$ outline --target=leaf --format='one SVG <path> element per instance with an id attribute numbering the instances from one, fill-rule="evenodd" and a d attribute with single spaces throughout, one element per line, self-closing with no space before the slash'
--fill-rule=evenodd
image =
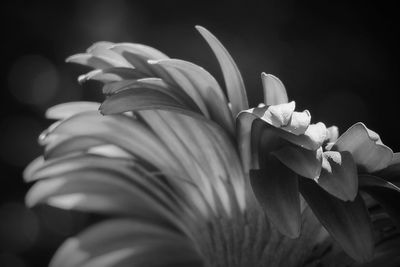
<path id="1" fill-rule="evenodd" d="M 372 226 L 370 220 L 369 215 L 362 198 L 358 195 L 353 202 L 345 202 L 331 195 L 317 185 L 315 182 L 308 179 L 299 179 L 299 187 L 302 194 L 318 219 L 331 235 L 341 246 L 347 254 L 357 261 L 364 262 L 371 260 L 373 256 L 374 242 L 372 231 Z"/>
<path id="2" fill-rule="evenodd" d="M 322 168 L 321 173 L 319 177 L 316 181 L 320 186 L 332 195 L 344 201 L 353 201 L 358 193 L 358 179 L 357 168 L 353 159 L 350 153 L 346 151 L 342 152 L 331 151 L 327 151 L 323 153 Z"/>
<path id="3" fill-rule="evenodd" d="M 331 150 L 344 151 L 349 151 L 352 155 L 358 167 L 367 172 L 374 172 L 386 168 L 391 162 L 393 155 L 392 149 L 382 144 L 378 135 L 369 130 L 363 123 L 357 123 L 352 126 L 344 133 L 339 137 L 333 146 Z"/>
<path id="4" fill-rule="evenodd" d="M 272 160 L 267 164 L 265 169 L 253 170 L 250 173 L 250 180 L 252 188 L 256 198 L 266 214 L 269 220 L 282 234 L 291 238 L 296 238 L 300 236 L 301 222 L 300 203 L 298 187 L 298 180 L 297 175 L 277 160 Z"/>
<path id="5" fill-rule="evenodd" d="M 282 162 L 285 166 L 289 168 L 293 171 L 301 176 L 312 179 L 316 179 L 320 176 L 322 161 L 322 148 L 314 151 L 306 149 L 292 145 L 286 145 L 278 150 L 272 152 L 273 155 Z"/>
<path id="6" fill-rule="evenodd" d="M 65 119 L 72 116 L 82 112 L 89 111 L 95 111 L 99 109 L 100 105 L 100 103 L 95 102 L 81 101 L 78 101 L 74 102 L 69 102 L 56 105 L 52 107 L 47 110 L 45 116 L 49 119 L 60 120 Z"/>
<path id="7" fill-rule="evenodd" d="M 273 75 L 269 74 L 267 74 L 263 72 L 261 75 L 262 82 L 264 91 L 264 103 L 267 105 L 276 105 L 286 103 L 288 102 L 288 98 L 286 90 L 283 84 L 278 78 Z"/>
<path id="8" fill-rule="evenodd" d="M 400 205 L 399 201 L 400 195 L 400 188 L 393 184 L 379 177 L 371 175 L 359 175 L 359 181 L 361 189 L 369 194 L 387 211 L 390 216 L 400 224 Z"/>
<path id="9" fill-rule="evenodd" d="M 142 222 L 137 220 L 123 219 L 112 219 L 95 225 L 84 231 L 76 237 L 70 238 L 58 249 L 50 264 L 51 267 L 111 267 L 125 267 L 133 265 L 139 267 L 185 266 L 193 266 L 198 267 L 202 266 L 202 261 L 196 251 L 192 244 L 187 238 L 160 224 L 156 224 L 148 221 Z"/>
<path id="10" fill-rule="evenodd" d="M 248 103 L 247 96 L 245 88 L 242 77 L 234 61 L 231 56 L 223 45 L 219 42 L 217 38 L 213 35 L 206 29 L 200 26 L 196 26 L 196 28 L 207 42 L 211 48 L 218 60 L 224 77 L 225 83 L 227 90 L 228 97 L 232 105 L 232 113 L 235 118 L 240 111 L 248 109 Z"/>
<path id="11" fill-rule="evenodd" d="M 234 123 L 226 98 L 223 93 L 223 92 L 218 83 L 212 75 L 204 69 L 190 62 L 176 59 L 166 59 L 157 61 L 158 64 L 167 68 L 174 68 L 182 72 L 185 76 L 194 86 L 204 102 L 212 118 L 231 134 L 234 132 Z"/>

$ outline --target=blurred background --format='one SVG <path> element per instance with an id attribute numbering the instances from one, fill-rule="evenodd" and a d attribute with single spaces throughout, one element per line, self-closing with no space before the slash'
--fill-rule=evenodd
<path id="1" fill-rule="evenodd" d="M 357 121 L 362 121 L 381 135 L 383 141 L 396 151 L 400 150 L 398 115 L 399 32 L 398 21 L 399 9 L 382 1 L 362 4 L 333 1 L 329 4 L 323 4 L 319 1 L 285 1 L 277 0 L 241 1 L 237 0 L 213 1 L 126 1 L 122 0 L 40 1 L 2 1 L 0 12 L 2 28 L 0 111 L 0 266 L 25 267 L 46 266 L 56 247 L 67 237 L 80 231 L 91 219 L 85 214 L 61 211 L 45 207 L 38 207 L 30 210 L 24 207 L 24 196 L 30 185 L 23 182 L 21 173 L 26 165 L 41 153 L 41 149 L 37 144 L 37 135 L 51 123 L 43 118 L 47 107 L 63 102 L 78 100 L 90 100 L 101 101 L 100 86 L 94 82 L 79 86 L 76 80 L 78 75 L 88 70 L 84 67 L 67 64 L 63 61 L 69 55 L 83 51 L 95 41 L 136 42 L 154 46 L 174 58 L 189 60 L 208 69 L 222 84 L 223 80 L 215 58 L 193 26 L 198 24 L 206 27 L 220 39 L 230 52 L 240 68 L 246 84 L 251 104 L 255 105 L 262 100 L 260 73 L 264 71 L 278 76 L 285 83 L 290 99 L 295 99 L 299 109 L 310 109 L 314 122 L 322 120 L 328 125 L 336 124 L 343 131 Z"/>

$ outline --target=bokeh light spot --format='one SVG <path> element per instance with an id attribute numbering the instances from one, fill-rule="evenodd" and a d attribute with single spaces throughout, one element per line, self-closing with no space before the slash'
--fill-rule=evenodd
<path id="1" fill-rule="evenodd" d="M 44 106 L 53 99 L 57 92 L 59 81 L 59 76 L 57 70 L 51 62 L 43 56 L 35 55 L 27 55 L 18 59 L 11 68 L 8 75 L 8 85 L 11 92 L 16 98 L 19 101 L 23 103 L 41 107 Z"/>

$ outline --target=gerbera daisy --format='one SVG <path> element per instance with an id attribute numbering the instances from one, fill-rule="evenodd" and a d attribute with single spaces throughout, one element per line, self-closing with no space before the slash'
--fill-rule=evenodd
<path id="1" fill-rule="evenodd" d="M 190 62 L 170 58 L 158 50 L 142 44 L 97 42 L 84 53 L 69 57 L 66 61 L 85 65 L 95 69 L 79 77 L 79 81 L 96 80 L 104 83 L 103 92 L 106 96 L 104 103 L 78 102 L 61 104 L 48 109 L 46 116 L 57 121 L 40 136 L 39 141 L 44 147 L 44 154 L 29 165 L 24 174 L 26 181 L 35 183 L 25 198 L 29 206 L 45 203 L 54 207 L 92 212 L 107 215 L 105 220 L 70 238 L 58 250 L 49 265 L 54 267 L 91 266 L 311 266 L 395 266 L 400 262 L 397 247 L 400 243 L 396 221 L 399 216 L 398 204 L 391 202 L 399 200 L 398 176 L 399 156 L 381 143 L 380 139 L 366 128 L 350 130 L 337 140 L 337 127 L 326 128 L 323 123 L 312 124 L 309 111 L 295 112 L 295 102 L 289 102 L 283 83 L 273 75 L 262 74 L 265 99 L 259 107 L 249 109 L 244 83 L 235 62 L 220 42 L 207 29 L 196 27 L 211 47 L 221 67 L 225 83 L 225 91 L 208 71 Z M 368 145 L 368 151 L 359 149 Z"/>

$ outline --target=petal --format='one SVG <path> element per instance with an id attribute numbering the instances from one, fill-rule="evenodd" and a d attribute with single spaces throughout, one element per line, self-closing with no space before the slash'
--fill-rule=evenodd
<path id="1" fill-rule="evenodd" d="M 76 54 L 69 57 L 66 60 L 67 63 L 75 63 L 83 65 L 97 69 L 103 69 L 115 67 L 132 67 L 128 62 L 127 64 L 125 60 L 121 61 L 120 58 L 109 57 L 108 55 L 95 55 L 88 53 L 83 53 L 79 54 Z"/>
<path id="2" fill-rule="evenodd" d="M 78 171 L 64 173 L 54 177 L 36 182 L 29 191 L 26 197 L 26 202 L 29 207 L 44 203 L 56 207 L 64 209 L 71 209 L 110 215 L 138 216 L 142 218 L 149 218 L 161 220 L 165 222 L 170 221 L 175 225 L 176 219 L 164 205 L 161 201 L 138 186 L 134 186 L 128 182 L 125 176 L 121 173 L 110 170 L 83 169 Z M 158 189 L 152 188 L 153 191 Z"/>
<path id="3" fill-rule="evenodd" d="M 252 170 L 250 173 L 250 180 L 252 188 L 256 198 L 266 214 L 268 218 L 277 229 L 283 234 L 291 238 L 297 238 L 300 234 L 301 224 L 300 201 L 298 187 L 298 179 L 296 174 L 287 168 L 275 159 L 270 161 L 266 166 L 266 169 L 256 170 Z"/>
<path id="4" fill-rule="evenodd" d="M 308 178 L 312 179 L 316 179 L 320 176 L 322 160 L 322 148 L 314 151 L 306 149 L 292 145 L 286 145 L 278 150 L 272 152 L 272 154 L 278 158 L 281 162 L 293 171 L 299 175 Z"/>
<path id="5" fill-rule="evenodd" d="M 169 57 L 160 51 L 152 47 L 146 45 L 135 43 L 117 43 L 110 47 L 111 51 L 112 50 L 122 54 L 125 52 L 128 52 L 142 55 L 147 58 L 153 60 L 168 59 Z"/>
<path id="6" fill-rule="evenodd" d="M 147 88 L 137 87 L 120 91 L 107 98 L 100 107 L 101 113 L 106 115 L 115 114 L 120 114 L 129 111 L 150 110 L 152 109 L 169 110 L 193 116 L 200 117 L 202 115 L 194 111 L 186 105 L 183 99 L 180 99 L 178 95 L 159 90 L 154 90 Z"/>
<path id="7" fill-rule="evenodd" d="M 234 128 L 234 124 L 232 115 L 228 105 L 227 100 L 219 84 L 211 74 L 201 67 L 187 61 L 172 59 L 166 59 L 164 60 L 157 61 L 157 64 L 174 68 L 182 72 L 191 82 L 195 87 L 203 100 L 212 118 L 224 128 L 233 134 Z"/>
<path id="8" fill-rule="evenodd" d="M 284 130 L 293 134 L 298 135 L 304 134 L 309 127 L 310 126 L 311 116 L 308 110 L 306 110 L 302 112 L 293 112 L 289 122 L 288 125 L 281 127 Z"/>
<path id="9" fill-rule="evenodd" d="M 154 60 L 168 59 L 168 56 L 157 50 L 151 47 L 139 44 L 125 43 L 120 43 L 115 45 L 110 49 L 116 52 L 123 56 L 130 64 L 134 66 L 137 71 L 141 73 L 145 77 L 154 77 L 162 79 L 169 84 L 175 85 L 174 81 L 172 80 L 170 76 L 163 68 L 158 65 L 150 64 L 149 61 Z"/>
<path id="10" fill-rule="evenodd" d="M 109 42 L 97 42 L 87 49 L 87 53 L 88 53 L 94 56 L 104 58 L 114 66 L 117 67 L 133 68 L 133 66 L 122 56 L 116 52 L 110 49 L 114 44 Z"/>
<path id="11" fill-rule="evenodd" d="M 100 69 L 96 69 L 78 77 L 78 81 L 81 83 L 91 80 L 99 81 L 105 83 L 115 82 L 123 80 L 129 80 L 142 78 L 146 77 L 136 69 L 132 68 L 120 67 L 111 67 L 113 68 Z"/>
<path id="12" fill-rule="evenodd" d="M 319 146 L 318 147 L 322 145 L 326 138 L 327 134 L 327 130 L 325 124 L 321 122 L 319 122 L 315 124 L 310 124 L 304 134 L 306 136 L 312 140 L 312 142 L 317 144 Z"/>
<path id="13" fill-rule="evenodd" d="M 179 169 L 172 153 L 166 149 L 166 148 L 154 134 L 153 132 L 140 122 L 132 118 L 121 115 L 115 115 L 103 116 L 95 112 L 84 112 L 71 117 L 63 121 L 50 131 L 49 136 L 56 135 L 63 135 L 77 137 L 91 137 L 94 139 L 99 139 L 108 144 L 112 144 L 122 148 L 132 154 L 137 156 L 155 166 L 166 173 L 171 174 L 173 173 L 179 177 Z"/>
<path id="14" fill-rule="evenodd" d="M 196 28 L 207 42 L 211 48 L 218 60 L 224 77 L 226 87 L 229 100 L 232 106 L 232 113 L 235 118 L 239 112 L 243 110 L 248 109 L 248 103 L 247 96 L 245 88 L 242 77 L 239 70 L 231 56 L 226 49 L 214 35 L 204 28 L 200 26 L 196 26 Z"/>
<path id="15" fill-rule="evenodd" d="M 201 112 L 196 103 L 183 91 L 179 89 L 181 88 L 172 87 L 165 82 L 159 78 L 142 78 L 144 79 L 132 80 L 125 80 L 118 82 L 111 83 L 104 85 L 103 90 L 103 94 L 111 95 L 119 92 L 124 90 L 131 89 L 144 90 L 155 91 L 153 90 L 159 91 L 164 94 L 167 94 L 173 98 L 199 112 Z"/>
<path id="16" fill-rule="evenodd" d="M 295 109 L 295 103 L 296 102 L 292 101 L 291 102 L 277 105 L 269 106 L 266 111 L 262 118 L 264 120 L 268 122 L 269 122 L 276 127 L 280 127 L 288 125 L 291 119 L 293 113 Z"/>
<path id="17" fill-rule="evenodd" d="M 343 151 L 348 151 L 352 154 L 353 158 L 357 165 L 362 171 L 373 172 L 386 168 L 390 163 L 394 154 L 391 149 L 380 142 L 379 136 L 375 133 L 373 133 L 367 129 L 365 125 L 361 123 L 356 123 L 348 129 L 345 133 L 340 136 L 332 148 L 332 150 Z"/>
<path id="18" fill-rule="evenodd" d="M 77 237 L 69 238 L 57 251 L 50 264 L 51 267 L 124 267 L 128 266 L 149 267 L 180 266 L 194 266 L 198 267 L 202 266 L 201 260 L 191 243 L 184 237 L 176 233 L 172 230 L 162 225 L 149 222 L 141 222 L 136 220 L 124 219 L 112 219 L 95 225 L 81 233 Z"/>
<path id="19" fill-rule="evenodd" d="M 139 113 L 143 118 L 164 143 L 172 151 L 189 175 L 192 182 L 198 186 L 203 192 L 210 192 L 210 189 L 215 190 L 217 198 L 221 201 L 222 206 L 229 215 L 237 204 L 240 208 L 241 212 L 244 208 L 244 175 L 241 168 L 237 154 L 232 145 L 229 138 L 223 130 L 218 126 L 210 122 L 195 120 L 187 116 L 183 116 L 177 113 L 162 111 L 145 111 Z M 228 190 L 233 187 L 233 191 L 232 195 Z M 211 200 L 212 196 L 208 196 L 205 200 Z"/>
<path id="20" fill-rule="evenodd" d="M 67 63 L 74 63 L 83 65 L 96 69 L 102 69 L 114 67 L 115 66 L 106 59 L 107 58 L 97 57 L 87 53 L 82 53 L 80 54 L 76 54 L 69 57 L 66 60 Z"/>
<path id="21" fill-rule="evenodd" d="M 199 90 L 195 86 L 191 80 L 180 70 L 175 68 L 173 64 L 163 63 L 163 61 L 148 61 L 152 65 L 157 65 L 164 69 L 167 72 L 174 82 L 180 88 L 193 100 L 205 116 L 209 118 L 209 114 L 208 110 L 206 106 L 205 99 L 202 98 Z"/>
<path id="22" fill-rule="evenodd" d="M 339 135 L 339 130 L 337 126 L 332 126 L 327 128 L 327 132 L 326 141 L 330 143 L 330 142 L 334 142 L 338 139 Z"/>
<path id="23" fill-rule="evenodd" d="M 59 104 L 52 107 L 47 110 L 45 116 L 49 119 L 60 120 L 65 119 L 79 113 L 87 111 L 95 111 L 99 109 L 101 103 L 84 101 L 80 101 L 78 102 L 71 102 Z"/>
<path id="24" fill-rule="evenodd" d="M 288 102 L 288 97 L 286 91 L 286 90 L 283 84 L 278 78 L 273 75 L 269 74 L 267 74 L 263 72 L 261 75 L 262 82 L 264 91 L 264 103 L 267 105 L 276 105 L 286 103 Z"/>
<path id="25" fill-rule="evenodd" d="M 332 195 L 344 201 L 353 201 L 358 193 L 358 179 L 357 168 L 355 163 L 350 153 L 346 151 L 341 152 L 331 151 L 327 151 L 323 153 L 323 157 L 322 168 L 320 176 L 316 181 L 320 186 Z"/>
<path id="26" fill-rule="evenodd" d="M 258 150 L 258 147 L 252 148 L 252 142 L 258 144 L 258 139 L 264 138 L 265 139 L 269 139 L 274 136 L 288 141 L 300 147 L 310 150 L 315 150 L 319 149 L 321 145 L 319 142 L 319 135 L 314 135 L 318 137 L 313 140 L 313 135 L 308 136 L 304 135 L 296 135 L 289 132 L 288 131 L 271 125 L 271 115 L 267 116 L 267 111 L 268 107 L 262 107 L 258 108 L 254 108 L 240 112 L 237 118 L 236 123 L 238 144 L 243 166 L 246 172 L 252 168 L 257 168 L 258 156 L 254 157 L 254 155 L 259 155 L 254 149 Z M 261 122 L 258 128 L 260 128 L 257 133 L 252 133 L 252 125 L 258 121 Z M 265 130 L 260 129 L 265 127 Z"/>
<path id="27" fill-rule="evenodd" d="M 373 255 L 374 243 L 372 228 L 368 212 L 361 197 L 357 196 L 353 202 L 345 202 L 332 196 L 320 187 L 313 181 L 306 179 L 299 179 L 299 187 L 302 194 L 318 219 L 331 235 L 341 246 L 347 254 L 357 261 L 364 262 L 371 260 Z"/>

